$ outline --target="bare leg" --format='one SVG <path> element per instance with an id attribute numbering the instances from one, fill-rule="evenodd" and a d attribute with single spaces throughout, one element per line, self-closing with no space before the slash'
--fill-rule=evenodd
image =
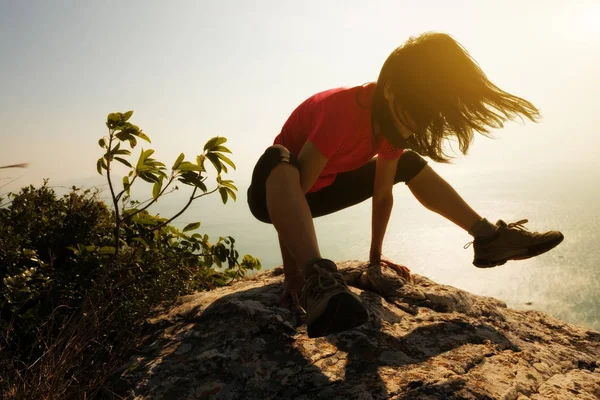
<path id="1" fill-rule="evenodd" d="M 301 309 L 299 298 L 299 296 L 305 283 L 304 277 L 300 267 L 292 255 L 282 242 L 280 238 L 279 242 L 282 256 L 285 279 L 284 284 L 284 290 L 280 297 L 280 304 L 284 307 L 289 298 L 291 301 L 293 308 L 298 310 Z"/>
<path id="2" fill-rule="evenodd" d="M 300 266 L 287 248 L 283 243 L 280 238 L 279 242 L 282 256 L 284 271 L 285 275 L 291 275 L 302 274 Z"/>
<path id="3" fill-rule="evenodd" d="M 455 190 L 455 189 L 434 171 L 431 167 L 428 165 L 408 183 L 408 187 L 420 203 L 427 208 L 441 215 L 465 230 L 468 231 L 483 218 L 469 206 Z"/>
<path id="4" fill-rule="evenodd" d="M 282 248 L 282 255 L 284 255 L 284 269 L 285 267 L 285 258 L 294 259 L 296 264 L 304 268 L 312 261 L 321 257 L 316 237 L 314 226 L 310 209 L 300 185 L 299 172 L 295 167 L 283 161 L 271 171 L 266 183 L 267 206 L 271 220 L 279 235 L 280 241 L 292 257 L 286 257 Z"/>
<path id="5" fill-rule="evenodd" d="M 329 260 L 322 260 L 312 265 L 308 263 L 321 259 L 310 209 L 300 183 L 300 173 L 295 166 L 283 161 L 278 164 L 270 173 L 266 183 L 266 199 L 269 216 L 278 233 L 284 262 L 285 282 L 284 298 L 287 291 L 298 309 L 300 305 L 297 301 L 298 289 L 303 286 L 302 306 L 306 311 L 307 334 L 309 339 L 347 330 L 363 324 L 368 320 L 368 312 L 357 295 L 349 290 L 341 274 L 337 273 L 335 264 Z M 298 271 L 298 265 L 302 271 L 301 275 L 292 275 Z M 279 150 L 287 152 L 283 147 Z"/>

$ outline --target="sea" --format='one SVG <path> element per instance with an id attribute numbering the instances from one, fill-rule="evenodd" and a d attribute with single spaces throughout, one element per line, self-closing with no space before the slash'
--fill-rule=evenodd
<path id="1" fill-rule="evenodd" d="M 480 295 L 493 297 L 504 301 L 510 308 L 542 311 L 565 321 L 600 331 L 600 183 L 600 173 L 597 169 L 556 166 L 556 170 L 528 168 L 524 170 L 491 169 L 484 171 L 459 171 L 451 175 L 449 181 L 467 202 L 483 216 L 494 222 L 499 219 L 509 222 L 528 219 L 525 227 L 532 231 L 560 230 L 566 239 L 552 251 L 528 260 L 512 261 L 494 268 L 480 269 L 472 265 L 473 247 L 463 248 L 472 239 L 466 232 L 421 205 L 403 183 L 394 188 L 395 202 L 384 243 L 384 256 L 409 268 L 413 273 L 425 276 L 441 284 L 449 285 Z M 246 195 L 247 184 L 238 184 L 239 194 L 237 201 L 223 205 L 218 197 L 204 198 L 194 203 L 174 225 L 182 227 L 191 222 L 201 221 L 199 232 L 208 234 L 213 242 L 220 236 L 233 236 L 240 254 L 250 254 L 261 259 L 262 270 L 271 269 L 282 264 L 276 233 L 273 227 L 255 220 L 247 208 Z M 358 205 L 314 220 L 322 256 L 335 260 L 367 260 L 370 243 L 371 201 L 366 201 Z M 164 217 L 173 213 L 184 199 L 164 198 L 157 209 Z"/>

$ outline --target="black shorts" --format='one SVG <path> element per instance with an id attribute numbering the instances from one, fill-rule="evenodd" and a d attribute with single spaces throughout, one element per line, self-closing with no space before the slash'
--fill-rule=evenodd
<path id="1" fill-rule="evenodd" d="M 314 192 L 307 193 L 306 198 L 313 217 L 314 218 L 326 215 L 360 203 L 372 197 L 375 175 L 376 160 L 372 159 L 360 168 L 338 174 L 332 184 Z M 269 147 L 259 159 L 253 171 L 252 181 L 247 194 L 248 204 L 253 215 L 259 220 L 266 223 L 271 223 L 267 208 L 266 195 L 266 181 L 271 171 L 281 162 L 287 162 L 299 169 L 299 163 L 295 155 L 290 155 L 289 161 L 282 158 L 280 149 L 275 147 Z M 403 182 L 407 183 L 414 177 L 428 164 L 419 154 L 409 150 L 405 150 L 399 159 L 394 183 Z"/>

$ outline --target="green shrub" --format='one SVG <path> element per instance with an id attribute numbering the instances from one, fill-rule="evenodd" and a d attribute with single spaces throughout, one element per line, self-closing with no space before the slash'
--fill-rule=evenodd
<path id="1" fill-rule="evenodd" d="M 40 323 L 59 305 L 73 307 L 81 303 L 101 265 L 100 259 L 78 257 L 69 249 L 81 243 L 93 244 L 99 246 L 110 243 L 112 238 L 106 235 L 113 223 L 111 213 L 97 198 L 97 192 L 75 190 L 59 199 L 53 190 L 45 184 L 39 188 L 25 187 L 18 193 L 9 195 L 10 204 L 0 211 L 0 329 L 13 333 L 13 337 L 8 342 L 23 354 L 35 356 L 36 352 L 31 353 Z"/>
<path id="2" fill-rule="evenodd" d="M 12 397 L 37 398 L 80 398 L 93 395 L 126 354 L 143 336 L 147 319 L 158 306 L 173 301 L 179 296 L 194 290 L 209 290 L 243 277 L 249 269 L 260 269 L 260 261 L 246 254 L 241 260 L 232 237 L 222 237 L 212 244 L 207 236 L 196 232 L 201 223 L 191 223 L 181 231 L 169 223 L 183 213 L 195 199 L 218 192 L 224 203 L 235 196 L 236 188 L 231 181 L 221 179 L 228 167 L 235 168 L 233 162 L 222 153 L 230 153 L 224 145 L 226 138 L 211 138 L 193 164 L 180 154 L 169 173 L 163 163 L 152 158 L 153 150 L 142 150 L 134 167 L 126 158 L 137 143 L 137 139 L 150 140 L 138 127 L 128 122 L 130 113 L 111 113 L 107 120 L 109 135 L 98 142 L 105 152 L 97 164 L 98 172 L 106 174 L 112 199 L 112 209 L 100 200 L 98 191 L 74 189 L 60 198 L 46 182 L 39 188 L 30 186 L 8 195 L 7 202 L 0 210 L 0 325 L 3 335 L 0 341 L 0 392 L 13 393 Z M 168 219 L 153 215 L 147 209 L 168 191 L 178 189 L 173 183 L 191 188 L 190 197 L 179 212 Z M 131 187 L 137 180 L 152 184 L 151 197 L 146 202 L 130 199 Z M 111 165 L 115 161 L 130 167 L 129 173 L 121 179 L 122 189 L 118 190 L 113 182 Z M 204 164 L 208 160 L 216 172 L 214 189 L 207 189 L 207 171 Z"/>

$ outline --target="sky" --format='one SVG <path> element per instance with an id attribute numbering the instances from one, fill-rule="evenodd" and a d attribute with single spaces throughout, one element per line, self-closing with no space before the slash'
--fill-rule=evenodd
<path id="1" fill-rule="evenodd" d="M 55 184 L 96 184 L 104 182 L 95 171 L 95 160 L 102 155 L 96 141 L 106 133 L 105 118 L 109 112 L 135 110 L 132 120 L 151 137 L 155 156 L 169 166 L 181 151 L 194 160 L 210 136 L 226 136 L 238 169 L 230 176 L 243 187 L 248 182 L 254 162 L 274 138 L 293 109 L 311 94 L 334 87 L 359 85 L 376 79 L 385 57 L 410 36 L 433 30 L 451 34 L 468 49 L 492 81 L 504 89 L 534 102 L 542 111 L 543 123 L 510 123 L 492 140 L 477 138 L 469 157 L 458 157 L 454 167 L 439 167 L 458 177 L 470 171 L 525 168 L 565 172 L 571 164 L 588 168 L 597 167 L 600 79 L 597 72 L 600 61 L 600 5 L 597 1 L 507 0 L 502 2 L 482 0 L 446 1 L 355 0 L 165 1 L 141 0 L 119 1 L 84 1 L 0 0 L 0 165 L 29 162 L 28 169 L 0 170 L 0 193 L 48 178 Z"/>

